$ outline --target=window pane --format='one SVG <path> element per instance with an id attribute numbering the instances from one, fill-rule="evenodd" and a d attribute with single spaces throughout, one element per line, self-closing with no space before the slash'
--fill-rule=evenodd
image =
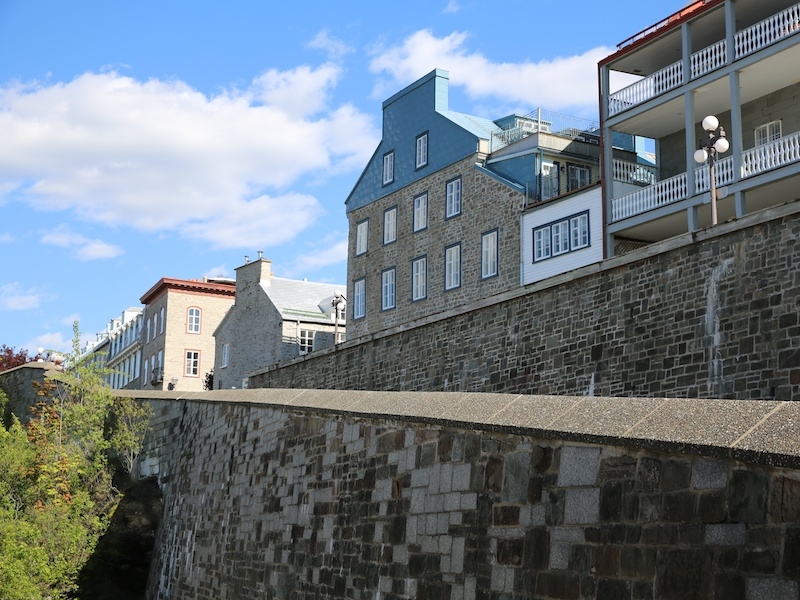
<path id="1" fill-rule="evenodd" d="M 382 307 L 384 310 L 396 307 L 395 306 L 395 269 L 391 269 L 382 273 Z"/>
<path id="2" fill-rule="evenodd" d="M 396 207 L 388 210 L 384 214 L 384 238 L 383 243 L 386 244 L 396 241 L 397 235 L 396 225 L 397 211 Z"/>
<path id="3" fill-rule="evenodd" d="M 425 298 L 427 293 L 427 258 L 423 257 L 415 260 L 412 265 L 412 300 L 419 300 Z"/>
<path id="4" fill-rule="evenodd" d="M 383 184 L 387 184 L 393 182 L 393 161 L 394 155 L 392 151 L 384 156 L 383 161 Z"/>
<path id="5" fill-rule="evenodd" d="M 427 193 L 414 198 L 413 230 L 418 231 L 427 227 L 427 208 L 428 200 Z"/>
<path id="6" fill-rule="evenodd" d="M 354 282 L 354 291 L 353 314 L 353 318 L 360 318 L 365 316 L 365 280 L 362 279 Z"/>
<path id="7" fill-rule="evenodd" d="M 534 231 L 534 260 L 536 261 L 549 258 L 551 254 L 550 249 L 551 244 L 550 231 L 550 227 L 544 227 Z"/>
<path id="8" fill-rule="evenodd" d="M 188 320 L 187 331 L 190 333 L 200 333 L 201 327 L 201 312 L 199 308 L 188 308 Z"/>
<path id="9" fill-rule="evenodd" d="M 199 375 L 199 351 L 186 351 L 186 357 L 185 376 L 195 376 Z"/>
<path id="10" fill-rule="evenodd" d="M 447 184 L 446 216 L 449 217 L 461 213 L 461 179 L 459 178 Z"/>
<path id="11" fill-rule="evenodd" d="M 298 339 L 299 351 L 300 354 L 306 354 L 313 351 L 313 344 L 315 335 L 315 331 L 305 330 L 300 330 Z"/>
<path id="12" fill-rule="evenodd" d="M 555 255 L 561 254 L 569 251 L 569 246 L 568 221 L 565 220 L 554 224 L 552 227 L 552 254 Z"/>
<path id="13" fill-rule="evenodd" d="M 497 273 L 497 231 L 482 235 L 482 277 L 484 278 L 496 275 Z"/>
<path id="14" fill-rule="evenodd" d="M 571 233 L 571 249 L 574 250 L 588 246 L 588 215 L 584 214 L 573 218 L 570 221 Z"/>
<path id="15" fill-rule="evenodd" d="M 418 168 L 423 166 L 427 164 L 427 134 L 423 134 L 417 138 L 416 143 L 416 167 Z"/>
<path id="16" fill-rule="evenodd" d="M 445 289 L 452 289 L 460 286 L 460 246 L 454 246 L 446 249 L 445 264 Z"/>
<path id="17" fill-rule="evenodd" d="M 362 254 L 367 251 L 368 243 L 368 221 L 366 220 L 358 223 L 356 231 L 356 255 Z"/>

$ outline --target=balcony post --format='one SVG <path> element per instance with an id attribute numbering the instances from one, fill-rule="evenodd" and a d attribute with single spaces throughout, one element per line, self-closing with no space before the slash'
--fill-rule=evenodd
<path id="1" fill-rule="evenodd" d="M 724 4 L 726 32 L 726 64 L 731 64 L 736 60 L 735 40 L 736 28 L 735 5 L 735 0 L 727 0 Z"/>
<path id="2" fill-rule="evenodd" d="M 682 24 L 681 28 L 683 73 L 682 84 L 688 83 L 691 79 L 692 72 L 691 63 L 692 48 L 691 39 L 691 26 L 688 22 Z"/>
<path id="3" fill-rule="evenodd" d="M 730 139 L 732 152 L 733 170 L 733 182 L 735 183 L 741 179 L 741 169 L 743 146 L 743 141 L 741 111 L 740 82 L 740 76 L 738 71 L 732 71 L 729 77 L 731 109 L 730 115 L 731 123 L 731 132 Z M 736 217 L 739 218 L 746 214 L 744 191 L 738 190 L 734 196 L 734 204 Z"/>

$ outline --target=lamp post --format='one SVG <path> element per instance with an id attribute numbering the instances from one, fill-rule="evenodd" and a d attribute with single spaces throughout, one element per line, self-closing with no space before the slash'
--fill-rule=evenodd
<path id="1" fill-rule="evenodd" d="M 338 345 L 338 330 L 341 311 L 343 311 L 346 305 L 346 298 L 339 290 L 335 290 L 333 299 L 331 303 L 334 310 L 334 319 L 335 323 L 334 330 L 334 346 Z"/>
<path id="2" fill-rule="evenodd" d="M 717 225 L 717 195 L 715 169 L 715 164 L 718 154 L 726 152 L 729 148 L 729 144 L 724 130 L 719 124 L 717 117 L 710 115 L 703 119 L 702 124 L 703 129 L 708 132 L 709 137 L 707 141 L 699 143 L 699 148 L 694 154 L 694 158 L 696 162 L 701 163 L 708 161 L 709 167 L 710 190 L 711 204 L 711 222 L 712 226 Z"/>

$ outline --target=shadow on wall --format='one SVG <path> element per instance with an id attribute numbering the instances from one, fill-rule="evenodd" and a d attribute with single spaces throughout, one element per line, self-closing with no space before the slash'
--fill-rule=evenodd
<path id="1" fill-rule="evenodd" d="M 135 483 L 126 489 L 123 497 L 113 516 L 108 529 L 99 541 L 94 553 L 87 562 L 79 576 L 78 596 L 82 600 L 144 600 L 156 531 L 163 514 L 162 496 L 156 478 L 148 478 Z"/>

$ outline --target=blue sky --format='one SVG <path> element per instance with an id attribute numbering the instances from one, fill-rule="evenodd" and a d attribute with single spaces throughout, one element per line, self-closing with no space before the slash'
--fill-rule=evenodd
<path id="1" fill-rule="evenodd" d="M 437 67 L 450 72 L 450 109 L 494 119 L 541 108 L 592 119 L 597 115 L 596 63 L 628 37 L 681 9 L 685 1 L 501 0 L 491 3 L 468 0 L 299 2 L 178 0 L 0 0 L 0 252 L 0 343 L 35 353 L 37 347 L 68 350 L 76 318 L 85 339 L 92 339 L 162 277 L 235 276 L 234 269 L 262 250 L 277 276 L 345 284 L 347 227 L 344 201 L 380 139 L 381 101 Z"/>

